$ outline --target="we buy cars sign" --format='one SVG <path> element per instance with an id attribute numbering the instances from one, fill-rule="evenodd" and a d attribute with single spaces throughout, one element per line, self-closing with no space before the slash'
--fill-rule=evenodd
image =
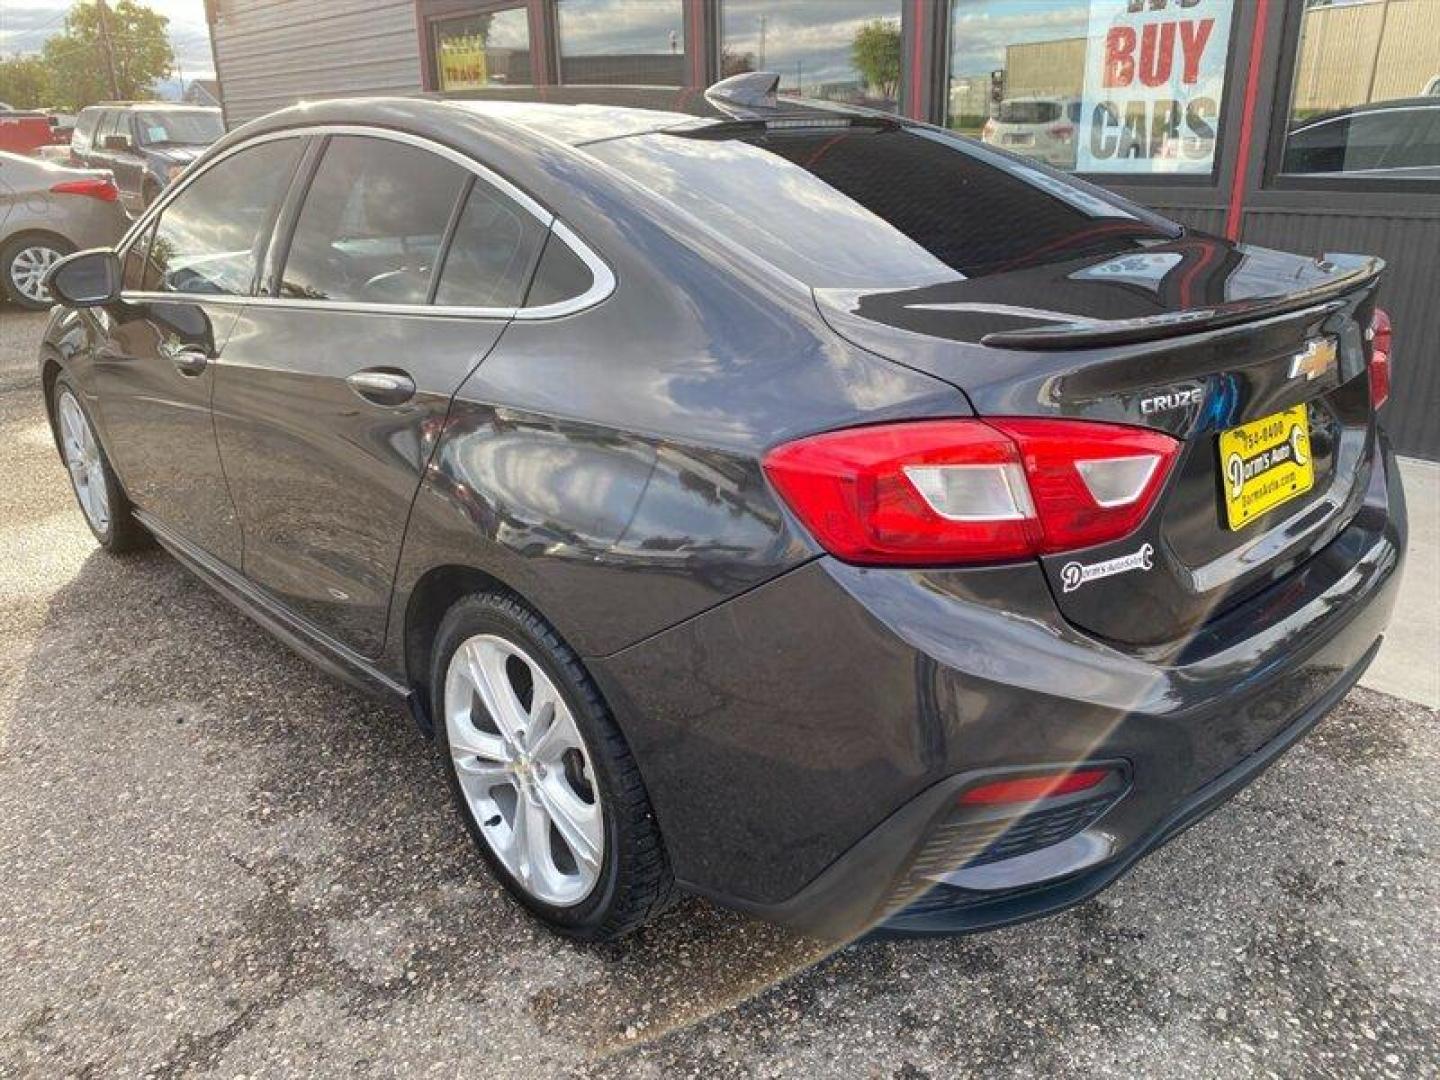
<path id="1" fill-rule="evenodd" d="M 1124 173 L 1209 173 L 1213 165 L 1219 114 L 1224 88 L 1233 0 L 1091 0 L 1077 166 L 1081 172 Z"/>

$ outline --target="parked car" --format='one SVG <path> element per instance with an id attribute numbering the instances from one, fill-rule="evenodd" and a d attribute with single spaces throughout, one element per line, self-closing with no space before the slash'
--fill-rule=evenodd
<path id="1" fill-rule="evenodd" d="M 1429 80 L 1421 92 L 1421 96 L 1440 97 L 1440 74 Z"/>
<path id="2" fill-rule="evenodd" d="M 21 110 L 0 111 L 0 151 L 21 154 L 30 154 L 54 141 L 54 133 L 48 114 L 36 110 L 22 111 Z"/>
<path id="3" fill-rule="evenodd" d="M 1081 101 L 1074 98 L 1046 96 L 1020 96 L 1001 101 L 997 115 L 987 120 L 982 130 L 982 140 L 1026 156 L 1039 159 L 1056 168 L 1074 170 L 1077 158 L 1076 141 L 1081 115 Z"/>
<path id="4" fill-rule="evenodd" d="M 41 309 L 52 303 L 43 282 L 46 274 L 62 257 L 80 249 L 114 245 L 124 233 L 130 221 L 118 203 L 118 194 L 112 178 L 105 171 L 70 168 L 0 150 L 0 292 L 22 307 Z"/>
<path id="5" fill-rule="evenodd" d="M 1383 177 L 1393 179 L 1440 177 L 1440 101 L 1432 96 L 1384 101 L 1333 112 L 1308 119 L 1292 129 L 1287 136 L 1283 160 L 1283 171 L 1292 174 L 1336 174 Z"/>
<path id="6" fill-rule="evenodd" d="M 520 903 L 561 933 L 598 940 L 633 930 L 684 890 L 821 933 L 974 931 L 1075 905 L 1244 786 L 1334 707 L 1374 657 L 1398 588 L 1406 534 L 1399 474 L 1374 412 L 1388 392 L 1390 328 L 1374 301 L 1381 264 L 1361 256 L 1297 257 L 1197 234 L 1107 192 L 1032 169 L 981 143 L 905 119 L 778 100 L 747 74 L 715 87 L 695 115 L 614 107 L 379 98 L 312 103 L 253 122 L 221 140 L 133 226 L 117 250 L 72 255 L 50 278 L 60 298 L 41 346 L 42 381 L 59 450 L 94 536 L 117 554 L 153 538 L 244 610 L 324 667 L 408 708 L 434 743 L 477 850 Z"/>
<path id="7" fill-rule="evenodd" d="M 154 102 L 106 103 L 82 109 L 76 119 L 70 150 L 77 164 L 108 169 L 114 174 L 125 206 L 134 212 L 143 209 L 207 147 L 225 132 L 220 109 Z"/>

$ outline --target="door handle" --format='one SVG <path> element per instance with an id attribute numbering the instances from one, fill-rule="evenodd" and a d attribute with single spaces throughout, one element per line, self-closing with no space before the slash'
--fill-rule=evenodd
<path id="1" fill-rule="evenodd" d="M 412 378 L 404 372 L 384 369 L 368 369 L 353 373 L 345 379 L 355 393 L 370 402 L 384 406 L 397 406 L 408 402 L 416 393 L 416 386 Z"/>
<path id="2" fill-rule="evenodd" d="M 159 350 L 163 356 L 172 361 L 180 374 L 188 376 L 197 376 L 204 372 L 210 359 L 208 352 L 201 347 L 181 344 L 175 341 L 165 341 L 160 344 Z"/>

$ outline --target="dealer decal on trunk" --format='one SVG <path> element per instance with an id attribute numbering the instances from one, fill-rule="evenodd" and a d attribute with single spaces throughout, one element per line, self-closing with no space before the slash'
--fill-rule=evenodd
<path id="1" fill-rule="evenodd" d="M 1099 562 L 1084 565 L 1076 560 L 1062 566 L 1061 575 L 1063 592 L 1069 594 L 1088 582 L 1135 570 L 1152 570 L 1154 547 L 1146 541 L 1136 552 Z"/>

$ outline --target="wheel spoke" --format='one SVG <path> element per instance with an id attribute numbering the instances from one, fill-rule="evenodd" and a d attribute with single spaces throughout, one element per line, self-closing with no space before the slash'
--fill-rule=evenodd
<path id="1" fill-rule="evenodd" d="M 511 685 L 505 666 L 505 656 L 497 648 L 473 644 L 466 648 L 469 675 L 492 721 L 506 741 L 515 746 L 521 746 L 525 714 Z"/>
<path id="2" fill-rule="evenodd" d="M 587 804 L 574 795 L 561 776 L 553 776 L 537 784 L 536 790 L 547 814 L 577 862 L 593 871 L 599 869 L 603 847 L 603 824 L 597 804 Z"/>
<path id="3" fill-rule="evenodd" d="M 537 684 L 531 712 L 532 724 L 530 743 L 530 753 L 535 759 L 548 763 L 558 762 L 565 750 L 582 745 L 569 711 L 547 680 L 543 688 Z"/>

